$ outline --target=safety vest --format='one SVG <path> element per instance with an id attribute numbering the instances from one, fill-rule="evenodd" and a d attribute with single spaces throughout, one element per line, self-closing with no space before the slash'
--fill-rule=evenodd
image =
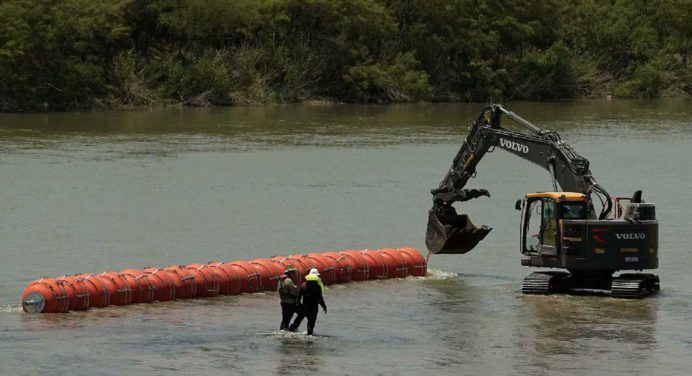
<path id="1" fill-rule="evenodd" d="M 305 276 L 305 280 L 308 281 L 316 281 L 319 285 L 321 289 L 321 292 L 324 293 L 324 286 L 322 281 L 319 276 L 309 274 Z"/>

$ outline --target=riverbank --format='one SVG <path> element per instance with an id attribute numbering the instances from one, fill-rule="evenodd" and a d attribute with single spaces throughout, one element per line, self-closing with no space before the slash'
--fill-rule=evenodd
<path id="1" fill-rule="evenodd" d="M 47 104 L 41 108 L 27 111 L 18 110 L 14 111 L 0 111 L 0 114 L 38 114 L 56 112 L 66 113 L 88 111 L 102 112 L 107 111 L 123 111 L 127 112 L 154 111 L 173 109 L 191 109 L 198 108 L 202 109 L 247 108 L 257 107 L 278 108 L 286 106 L 326 107 L 345 106 L 384 106 L 419 105 L 461 105 L 478 103 L 479 105 L 485 102 L 422 101 L 410 102 L 382 102 L 378 103 L 366 102 L 361 103 L 345 102 L 332 99 L 320 98 L 318 99 L 307 99 L 299 101 L 285 101 L 257 102 L 245 101 L 240 103 L 216 104 L 208 101 L 198 100 L 183 102 L 179 101 L 159 99 L 136 104 L 132 102 L 126 103 L 114 100 L 97 100 L 90 106 L 69 109 L 53 109 Z M 572 98 L 543 100 L 538 102 L 545 103 L 571 103 L 598 102 L 639 103 L 662 101 L 687 103 L 692 96 L 672 88 L 667 95 L 652 99 L 636 99 L 615 97 L 611 94 L 603 94 L 597 97 Z M 516 102 L 508 100 L 500 100 L 495 102 L 505 103 Z M 531 102 L 521 100 L 518 102 Z"/>
<path id="2" fill-rule="evenodd" d="M 692 2 L 681 0 L 610 2 L 513 1 L 469 1 L 437 0 L 434 7 L 425 1 L 333 0 L 201 0 L 177 1 L 165 0 L 96 2 L 81 0 L 34 2 L 7 0 L 0 3 L 0 112 L 59 111 L 136 106 L 186 105 L 190 106 L 270 104 L 325 100 L 349 103 L 480 102 L 503 100 L 543 100 L 614 97 L 621 98 L 654 98 L 683 95 L 682 87 L 692 82 L 689 58 L 692 51 Z"/>

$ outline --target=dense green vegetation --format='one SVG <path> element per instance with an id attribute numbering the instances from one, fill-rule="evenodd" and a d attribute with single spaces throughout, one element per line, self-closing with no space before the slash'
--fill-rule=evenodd
<path id="1" fill-rule="evenodd" d="M 495 99 L 553 99 L 606 96 L 650 98 L 681 93 L 682 85 L 692 83 L 692 74 L 688 62 L 692 49 L 692 0 L 230 0 L 0 0 L 0 111 L 57 110 L 115 106 L 178 103 L 195 105 L 275 103 L 321 99 L 351 102 L 456 101 L 483 101 Z"/>

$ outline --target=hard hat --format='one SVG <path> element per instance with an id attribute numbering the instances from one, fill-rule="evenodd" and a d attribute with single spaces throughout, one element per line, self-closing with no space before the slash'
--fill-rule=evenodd
<path id="1" fill-rule="evenodd" d="M 318 276 L 320 275 L 319 271 L 316 268 L 312 268 L 311 270 L 310 268 L 309 275 L 314 275 Z"/>

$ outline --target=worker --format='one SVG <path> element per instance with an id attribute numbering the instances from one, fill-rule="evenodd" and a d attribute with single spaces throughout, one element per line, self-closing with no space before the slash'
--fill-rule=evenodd
<path id="1" fill-rule="evenodd" d="M 278 292 L 279 290 L 280 301 L 282 312 L 282 320 L 280 326 L 280 330 L 287 330 L 293 316 L 297 311 L 297 306 L 299 291 L 295 280 L 297 276 L 296 269 L 291 266 L 289 266 L 280 278 Z"/>
<path id="2" fill-rule="evenodd" d="M 555 236 L 557 229 L 556 220 L 554 217 L 554 205 L 551 201 L 548 205 L 544 205 L 544 211 L 543 216 L 544 226 L 541 245 L 555 247 Z"/>
<path id="3" fill-rule="evenodd" d="M 298 302 L 300 306 L 297 317 L 289 328 L 289 331 L 294 331 L 298 329 L 304 317 L 308 318 L 307 331 L 307 335 L 313 335 L 315 325 L 320 305 L 323 309 L 323 313 L 327 314 L 327 308 L 323 296 L 324 287 L 320 277 L 320 273 L 316 268 L 312 268 L 299 289 Z"/>

